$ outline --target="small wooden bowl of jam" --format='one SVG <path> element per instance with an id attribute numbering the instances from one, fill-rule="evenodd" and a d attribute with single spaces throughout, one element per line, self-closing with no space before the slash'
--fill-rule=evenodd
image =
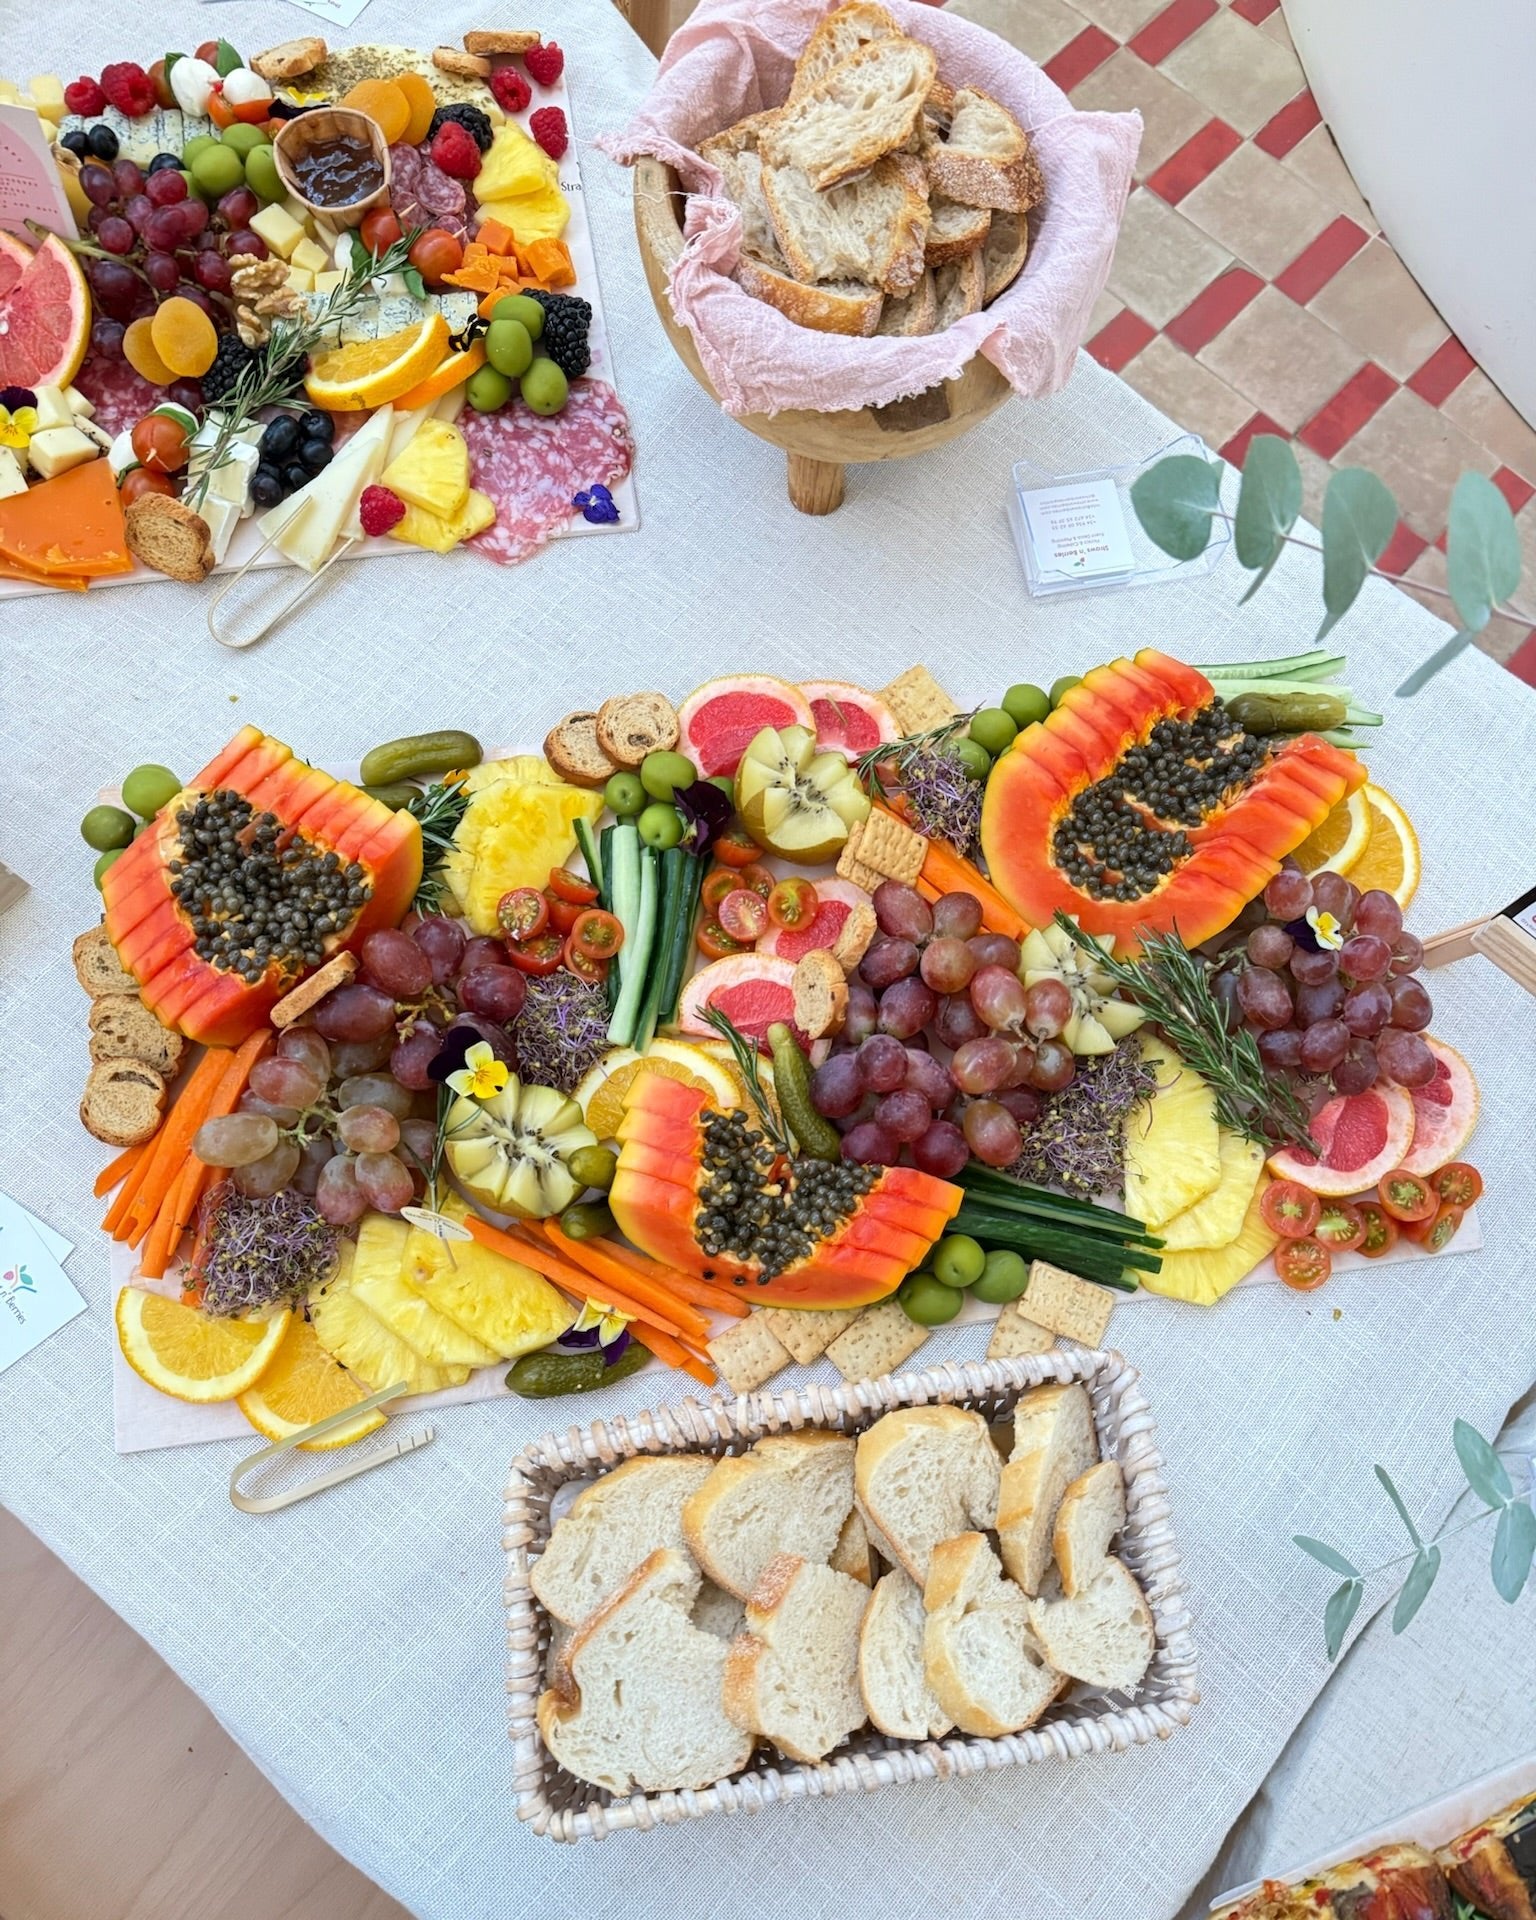
<path id="1" fill-rule="evenodd" d="M 284 187 L 314 215 L 337 228 L 358 226 L 367 213 L 387 198 L 392 173 L 389 146 L 378 124 L 364 113 L 343 106 L 315 109 L 286 122 L 273 140 L 277 170 Z"/>

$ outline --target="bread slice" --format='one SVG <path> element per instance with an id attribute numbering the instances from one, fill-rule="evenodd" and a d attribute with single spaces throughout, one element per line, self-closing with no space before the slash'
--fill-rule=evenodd
<path id="1" fill-rule="evenodd" d="M 795 1027 L 809 1039 L 814 1040 L 835 1032 L 842 1026 L 848 1007 L 849 991 L 844 970 L 830 949 L 812 949 L 796 963 L 791 984 Z"/>
<path id="2" fill-rule="evenodd" d="M 796 65 L 794 80 L 788 97 L 789 103 L 799 99 L 829 73 L 833 67 L 875 41 L 901 37 L 901 29 L 886 9 L 870 0 L 849 0 L 826 15 L 811 35 Z"/>
<path id="3" fill-rule="evenodd" d="M 312 72 L 326 60 L 327 43 L 319 37 L 305 36 L 278 44 L 253 57 L 249 63 L 251 69 L 270 82 L 279 83 L 290 82 Z"/>
<path id="4" fill-rule="evenodd" d="M 926 1678 L 943 1711 L 966 1733 L 996 1738 L 1030 1726 L 1062 1689 L 1060 1676 L 1049 1666 L 1029 1626 L 1029 1600 L 1004 1574 L 983 1534 L 969 1531 L 939 1544 L 925 1588 L 924 1662 Z"/>
<path id="5" fill-rule="evenodd" d="M 643 1456 L 626 1461 L 579 1494 L 568 1512 L 556 1523 L 547 1547 L 531 1568 L 530 1587 L 553 1617 L 576 1626 L 609 1599 L 649 1555 L 661 1547 L 686 1556 L 682 1522 L 683 1502 L 707 1480 L 716 1463 L 706 1455 Z"/>
<path id="6" fill-rule="evenodd" d="M 136 991 L 105 995 L 94 1000 L 89 1013 L 90 1055 L 94 1062 L 119 1059 L 141 1060 L 169 1079 L 174 1077 L 186 1045 L 181 1034 L 163 1025 L 145 1006 Z"/>
<path id="7" fill-rule="evenodd" d="M 480 30 L 467 32 L 460 37 L 466 52 L 483 57 L 520 55 L 541 44 L 541 34 L 537 31 L 511 30 Z"/>
<path id="8" fill-rule="evenodd" d="M 653 692 L 610 697 L 597 711 L 595 730 L 597 743 L 603 754 L 623 768 L 637 768 L 651 752 L 669 751 L 676 745 L 680 732 L 677 712 L 665 695 Z"/>
<path id="9" fill-rule="evenodd" d="M 597 713 L 580 711 L 569 714 L 547 735 L 543 744 L 544 757 L 559 776 L 571 784 L 586 788 L 602 787 L 618 769 L 598 744 L 596 732 Z"/>
<path id="10" fill-rule="evenodd" d="M 72 945 L 72 959 L 80 985 L 93 1000 L 109 995 L 138 994 L 139 983 L 121 964 L 104 925 L 98 925 L 77 937 Z"/>
<path id="11" fill-rule="evenodd" d="M 705 1578 L 691 1608 L 690 1618 L 695 1626 L 721 1640 L 729 1641 L 742 1631 L 744 1622 L 744 1605 L 737 1596 L 728 1593 Z"/>
<path id="12" fill-rule="evenodd" d="M 811 286 L 790 276 L 781 263 L 776 269 L 761 258 L 742 252 L 733 277 L 747 294 L 777 309 L 796 324 L 822 332 L 867 338 L 877 330 L 884 299 L 879 289 L 852 280 Z"/>
<path id="13" fill-rule="evenodd" d="M 853 1503 L 854 1441 L 835 1432 L 808 1430 L 764 1437 L 746 1454 L 722 1458 L 683 1505 L 681 1520 L 684 1541 L 701 1568 L 720 1587 L 744 1600 L 754 1591 L 764 1566 L 778 1554 L 792 1551 L 811 1564 L 828 1564 Z"/>
<path id="14" fill-rule="evenodd" d="M 1094 1578 L 1073 1597 L 1029 1601 L 1029 1620 L 1048 1661 L 1061 1673 L 1106 1690 L 1129 1691 L 1143 1678 L 1155 1649 L 1155 1630 L 1151 1612 L 1134 1576 L 1117 1557 L 1103 1562 Z"/>
<path id="15" fill-rule="evenodd" d="M 957 91 L 948 128 L 924 147 L 925 159 L 933 191 L 967 205 L 1026 212 L 1042 199 L 1045 185 L 1027 135 L 1007 108 L 978 89 L 966 87 Z"/>
<path id="16" fill-rule="evenodd" d="M 87 1131 L 100 1141 L 121 1148 L 137 1145 L 151 1137 L 158 1129 L 168 1102 L 168 1083 L 164 1075 L 140 1060 L 119 1060 L 98 1063 L 90 1069 L 78 1113 Z"/>
<path id="17" fill-rule="evenodd" d="M 931 268 L 959 258 L 985 245 L 993 216 L 989 209 L 969 207 L 934 194 L 930 199 L 931 222 L 925 244 L 925 265 Z"/>
<path id="18" fill-rule="evenodd" d="M 942 331 L 958 320 L 981 309 L 984 290 L 984 271 L 979 248 L 934 270 L 934 281 L 937 310 L 934 331 Z"/>
<path id="19" fill-rule="evenodd" d="M 145 565 L 187 585 L 203 581 L 216 565 L 208 524 L 195 511 L 170 496 L 152 493 L 137 496 L 124 512 L 125 537 L 130 551 Z"/>
<path id="20" fill-rule="evenodd" d="M 983 305 L 989 304 L 1017 278 L 1026 263 L 1030 239 L 1026 215 L 1017 212 L 994 210 L 982 255 L 984 278 Z"/>
<path id="21" fill-rule="evenodd" d="M 356 956 L 348 951 L 333 956 L 280 999 L 273 1007 L 269 1017 L 271 1025 L 280 1032 L 299 1022 L 308 1011 L 337 988 L 348 982 L 357 970 L 358 964 Z"/>
<path id="22" fill-rule="evenodd" d="M 767 1738 L 787 1757 L 809 1764 L 817 1763 L 866 1722 L 866 1711 L 858 1677 L 859 1629 L 869 1600 L 868 1590 L 848 1576 L 788 1552 L 769 1560 L 746 1606 L 746 1631 L 731 1643 L 726 1656 L 722 1698 L 726 1715 L 746 1732 Z"/>
<path id="23" fill-rule="evenodd" d="M 919 129 L 924 102 L 938 73 L 932 50 L 904 36 L 877 40 L 835 65 L 797 99 L 780 110 L 763 143 L 765 157 L 773 166 L 800 168 L 820 191 L 867 171 L 883 156 L 903 147 Z"/>
<path id="24" fill-rule="evenodd" d="M 996 1525 L 1001 1462 L 982 1416 L 947 1404 L 896 1409 L 858 1436 L 854 1480 L 860 1511 L 892 1557 L 919 1586 L 926 1582 L 930 1558 L 936 1545 L 968 1528 Z"/>
<path id="25" fill-rule="evenodd" d="M 540 1735 L 557 1761 L 575 1776 L 615 1794 L 703 1788 L 743 1768 L 751 1754 L 752 1737 L 724 1715 L 721 1702 L 728 1644 L 692 1624 L 688 1615 L 700 1585 L 699 1575 L 681 1553 L 660 1548 L 648 1556 L 613 1595 L 577 1629 L 557 1659 L 553 1684 L 540 1696 L 535 1714 Z"/>
<path id="26" fill-rule="evenodd" d="M 855 280 L 870 283 L 898 296 L 910 291 L 921 277 L 930 218 L 921 163 L 912 155 L 892 154 L 876 162 L 860 180 L 823 192 L 816 189 L 806 171 L 791 165 L 764 165 L 761 185 L 781 252 L 796 278 L 808 282 Z"/>
<path id="27" fill-rule="evenodd" d="M 1056 1514 L 1066 1489 L 1098 1461 L 1098 1447 L 1088 1395 L 1079 1383 L 1043 1385 L 1022 1396 L 1016 1407 L 1014 1451 L 1002 1471 L 996 1517 L 1003 1561 L 1010 1574 L 1029 1595 L 1038 1595 L 1050 1563 Z"/>
<path id="28" fill-rule="evenodd" d="M 954 1725 L 927 1681 L 924 1658 L 926 1616 L 922 1591 L 901 1569 L 893 1569 L 879 1580 L 868 1605 L 860 1632 L 859 1679 L 869 1718 L 880 1731 L 892 1737 L 919 1740 L 942 1738 Z"/>
<path id="29" fill-rule="evenodd" d="M 1072 1598 L 1093 1581 L 1107 1559 L 1109 1545 L 1126 1523 L 1126 1501 L 1123 1474 L 1117 1461 L 1107 1460 L 1096 1462 L 1068 1486 L 1058 1509 L 1053 1530 L 1053 1552 L 1065 1594 Z"/>
<path id="30" fill-rule="evenodd" d="M 867 1527 L 855 1506 L 850 1510 L 829 1560 L 834 1570 L 848 1574 L 867 1588 L 872 1585 L 874 1574 L 874 1557 Z"/>

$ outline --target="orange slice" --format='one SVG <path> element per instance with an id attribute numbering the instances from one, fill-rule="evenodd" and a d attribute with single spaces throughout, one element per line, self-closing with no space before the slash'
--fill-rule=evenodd
<path id="1" fill-rule="evenodd" d="M 368 1390 L 321 1346 L 311 1324 L 298 1318 L 275 1356 L 254 1385 L 236 1397 L 241 1411 L 256 1430 L 275 1442 L 284 1440 L 325 1418 L 341 1412 L 367 1397 Z M 330 1450 L 348 1445 L 383 1427 L 386 1415 L 376 1407 L 315 1440 L 298 1442 L 300 1450 Z"/>
<path id="2" fill-rule="evenodd" d="M 400 411 L 407 412 L 427 406 L 464 383 L 486 363 L 486 350 L 482 341 L 475 341 L 466 349 L 450 353 L 426 379 L 396 400 L 395 404 Z"/>
<path id="3" fill-rule="evenodd" d="M 1371 829 L 1364 790 L 1356 790 L 1335 806 L 1307 838 L 1295 849 L 1294 856 L 1304 872 L 1311 874 L 1327 869 L 1347 876 L 1366 848 Z"/>
<path id="4" fill-rule="evenodd" d="M 229 1400 L 253 1387 L 278 1352 L 295 1317 L 287 1308 L 265 1319 L 214 1316 L 130 1284 L 118 1293 L 114 1316 L 121 1348 L 130 1366 L 151 1385 L 173 1398 L 199 1403 Z"/>
<path id="5" fill-rule="evenodd" d="M 704 1091 L 722 1110 L 746 1104 L 746 1090 L 736 1069 L 689 1043 L 659 1037 L 644 1056 L 628 1048 L 614 1049 L 587 1074 L 573 1094 L 589 1126 L 600 1139 L 615 1139 L 629 1089 L 642 1069 Z"/>
<path id="6" fill-rule="evenodd" d="M 1362 892 L 1376 887 L 1391 893 L 1401 907 L 1409 905 L 1420 879 L 1420 850 L 1414 827 L 1398 803 L 1383 789 L 1370 783 L 1360 791 L 1369 811 L 1369 839 L 1362 853 L 1349 870 L 1349 878 Z"/>
<path id="7" fill-rule="evenodd" d="M 359 341 L 319 355 L 313 362 L 304 385 L 312 404 L 327 411 L 371 410 L 397 400 L 428 377 L 445 357 L 449 339 L 448 325 L 440 312 L 435 312 L 418 323 L 381 339 Z"/>

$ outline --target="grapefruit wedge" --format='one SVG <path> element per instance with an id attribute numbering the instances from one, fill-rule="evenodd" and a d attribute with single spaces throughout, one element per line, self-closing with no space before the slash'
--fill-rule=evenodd
<path id="1" fill-rule="evenodd" d="M 1467 1061 L 1455 1050 L 1426 1033 L 1424 1037 L 1437 1064 L 1434 1078 L 1411 1094 L 1415 1117 L 1415 1129 L 1411 1149 L 1401 1163 L 1406 1170 L 1424 1177 L 1459 1157 L 1475 1126 L 1479 1107 L 1478 1087 Z"/>
<path id="2" fill-rule="evenodd" d="M 810 704 L 798 686 L 767 675 L 747 675 L 713 679 L 694 691 L 679 709 L 679 751 L 689 757 L 707 778 L 735 774 L 740 758 L 757 734 L 765 727 L 780 729 L 796 724 L 814 732 L 815 722 Z"/>
<path id="3" fill-rule="evenodd" d="M 16 285 L 33 256 L 31 249 L 10 233 L 0 230 L 0 300 L 5 299 Z"/>
<path id="4" fill-rule="evenodd" d="M 1383 1083 L 1362 1094 L 1335 1096 L 1312 1119 L 1311 1132 L 1321 1151 L 1319 1158 L 1294 1147 L 1271 1156 L 1267 1165 L 1277 1178 L 1292 1179 L 1321 1196 L 1352 1195 L 1373 1188 L 1384 1174 L 1404 1164 L 1414 1137 L 1414 1101 L 1404 1089 Z"/>
<path id="5" fill-rule="evenodd" d="M 65 386 L 71 383 L 85 356 L 90 336 L 91 304 L 86 282 L 76 259 L 55 235 L 50 234 L 6 285 L 17 264 L 16 242 L 9 242 L 0 257 L 0 388 L 13 385 L 33 389 L 44 385 Z"/>
<path id="6" fill-rule="evenodd" d="M 800 690 L 811 705 L 818 750 L 841 752 L 851 763 L 878 745 L 894 742 L 901 737 L 901 730 L 887 706 L 876 696 L 855 684 L 836 681 L 802 682 Z"/>
<path id="7" fill-rule="evenodd" d="M 793 962 L 783 957 L 754 952 L 731 956 L 712 963 L 696 973 L 683 989 L 677 1022 L 683 1031 L 712 1038 L 719 1037 L 704 1015 L 711 1006 L 726 1015 L 743 1034 L 764 1047 L 768 1025 L 780 1020 L 793 1026 Z"/>

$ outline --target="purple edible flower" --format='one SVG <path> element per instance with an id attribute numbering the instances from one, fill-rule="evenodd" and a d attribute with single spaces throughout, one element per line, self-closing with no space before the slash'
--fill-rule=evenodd
<path id="1" fill-rule="evenodd" d="M 709 853 L 715 841 L 728 824 L 734 809 L 731 797 L 708 780 L 698 779 L 685 788 L 676 789 L 673 796 L 674 803 L 684 817 L 684 831 L 681 844 L 701 858 Z"/>
<path id="2" fill-rule="evenodd" d="M 593 524 L 616 524 L 621 516 L 609 489 L 601 483 L 596 483 L 589 488 L 578 491 L 573 497 L 572 504 L 582 511 L 584 519 Z"/>

